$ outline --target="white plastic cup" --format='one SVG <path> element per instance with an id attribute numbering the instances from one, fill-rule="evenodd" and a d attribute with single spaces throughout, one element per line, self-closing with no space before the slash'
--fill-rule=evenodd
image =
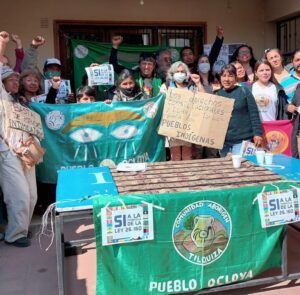
<path id="1" fill-rule="evenodd" d="M 265 152 L 266 151 L 261 150 L 257 150 L 256 153 L 257 164 L 264 164 Z"/>
<path id="2" fill-rule="evenodd" d="M 240 168 L 241 166 L 241 157 L 242 159 L 241 155 L 232 155 L 232 158 L 233 168 Z"/>
<path id="3" fill-rule="evenodd" d="M 273 163 L 273 154 L 271 153 L 266 153 L 265 156 L 265 164 L 268 165 L 272 165 Z"/>

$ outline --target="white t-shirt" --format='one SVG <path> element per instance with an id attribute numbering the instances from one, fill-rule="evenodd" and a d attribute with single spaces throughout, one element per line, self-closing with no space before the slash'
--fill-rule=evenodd
<path id="1" fill-rule="evenodd" d="M 252 93 L 254 97 L 257 104 L 261 120 L 264 121 L 271 121 L 276 120 L 277 109 L 278 101 L 278 97 L 276 88 L 275 84 L 271 83 L 270 83 L 266 86 L 262 86 L 257 83 L 259 82 L 254 82 L 252 88 Z"/>

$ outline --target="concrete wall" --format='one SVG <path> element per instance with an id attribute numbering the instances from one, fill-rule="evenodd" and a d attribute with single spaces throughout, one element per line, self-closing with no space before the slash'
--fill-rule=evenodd
<path id="1" fill-rule="evenodd" d="M 19 34 L 22 38 L 25 47 L 29 44 L 33 36 L 42 35 L 47 39 L 46 45 L 40 49 L 40 66 L 44 59 L 54 55 L 53 33 L 53 20 L 83 20 L 106 21 L 148 21 L 197 22 L 207 22 L 207 41 L 212 42 L 215 36 L 215 26 L 221 24 L 225 29 L 225 42 L 244 42 L 253 46 L 256 57 L 261 57 L 264 48 L 276 45 L 276 29 L 275 24 L 266 22 L 265 6 L 268 10 L 268 18 L 277 16 L 281 8 L 281 1 L 254 0 L 246 2 L 239 0 L 186 0 L 182 1 L 166 0 L 144 0 L 144 5 L 140 5 L 140 0 L 115 0 L 111 1 L 97 0 L 70 0 L 34 1 L 14 0 L 1 3 L 0 30 L 5 30 Z M 48 28 L 40 28 L 41 19 L 47 19 L 49 24 Z M 9 58 L 13 56 L 13 44 L 9 44 L 8 51 Z M 289 1 L 293 4 L 287 12 L 295 10 L 298 1 Z M 277 2 L 276 8 L 272 3 Z M 7 17 L 2 17 L 7 13 Z"/>

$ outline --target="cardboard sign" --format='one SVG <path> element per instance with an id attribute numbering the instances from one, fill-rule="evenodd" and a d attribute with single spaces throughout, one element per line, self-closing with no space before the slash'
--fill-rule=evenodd
<path id="1" fill-rule="evenodd" d="M 7 101 L 2 101 L 5 109 L 5 116 L 6 124 L 11 128 L 21 130 L 36 136 L 40 139 L 44 139 L 44 134 L 41 121 L 40 115 L 26 107 L 23 106 L 19 103 L 15 103 Z"/>
<path id="2" fill-rule="evenodd" d="M 71 87 L 70 80 L 61 80 L 61 82 L 59 90 L 56 97 L 57 100 L 66 100 L 71 92 Z M 51 80 L 45 80 L 44 84 L 45 86 L 45 94 L 49 94 L 48 93 L 52 85 Z"/>
<path id="3" fill-rule="evenodd" d="M 265 192 L 258 194 L 259 209 L 261 220 L 261 224 L 263 228 L 291 223 L 296 222 L 300 220 L 299 216 L 300 190 L 298 189 L 293 189 L 291 190 L 275 191 L 269 192 Z"/>
<path id="4" fill-rule="evenodd" d="M 121 206 L 111 207 L 105 207 L 101 209 L 102 242 L 103 245 L 109 245 L 152 240 L 154 239 L 153 222 L 153 209 L 152 204 L 141 204 L 139 205 L 128 205 L 126 208 Z"/>
<path id="5" fill-rule="evenodd" d="M 86 67 L 85 69 L 87 73 L 88 77 L 88 85 L 90 86 L 103 85 L 114 85 L 114 70 L 112 65 L 110 64 L 104 64 L 99 66 L 91 67 Z"/>
<path id="6" fill-rule="evenodd" d="M 158 133 L 167 136 L 200 145 L 219 149 L 223 148 L 226 133 L 233 108 L 234 100 L 210 94 L 197 92 L 196 93 L 186 90 L 173 88 L 169 88 L 165 102 L 163 113 Z"/>

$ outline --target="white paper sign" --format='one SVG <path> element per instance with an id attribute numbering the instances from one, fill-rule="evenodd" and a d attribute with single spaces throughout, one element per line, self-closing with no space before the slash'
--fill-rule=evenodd
<path id="1" fill-rule="evenodd" d="M 104 64 L 99 66 L 91 67 L 86 67 L 85 69 L 87 73 L 88 77 L 88 85 L 90 86 L 103 85 L 114 85 L 114 70 L 112 65 L 110 64 Z"/>
<path id="2" fill-rule="evenodd" d="M 152 204 L 141 204 L 137 205 L 129 205 L 125 208 L 121 206 L 111 207 L 105 207 L 101 209 L 102 242 L 103 245 L 109 245 L 127 243 L 145 241 L 154 239 L 153 220 L 153 208 Z"/>
<path id="3" fill-rule="evenodd" d="M 242 143 L 241 152 L 240 150 L 240 155 L 243 156 L 255 155 L 255 153 L 257 149 L 254 143 L 247 141 L 243 141 Z"/>
<path id="4" fill-rule="evenodd" d="M 56 96 L 57 101 L 58 100 L 62 100 L 60 99 L 66 100 L 71 92 L 71 87 L 70 80 L 61 80 L 61 82 L 59 90 Z M 49 94 L 48 93 L 52 85 L 51 80 L 45 80 L 45 94 Z"/>
<path id="5" fill-rule="evenodd" d="M 41 103 L 45 103 L 46 101 L 47 95 L 45 94 L 40 94 L 42 95 L 35 96 L 31 98 L 31 101 L 34 102 Z"/>
<path id="6" fill-rule="evenodd" d="M 261 224 L 263 228 L 291 223 L 296 222 L 300 220 L 299 215 L 300 193 L 299 189 L 292 189 L 290 190 L 283 190 L 279 191 L 265 192 L 258 194 L 259 210 L 260 212 Z"/>

